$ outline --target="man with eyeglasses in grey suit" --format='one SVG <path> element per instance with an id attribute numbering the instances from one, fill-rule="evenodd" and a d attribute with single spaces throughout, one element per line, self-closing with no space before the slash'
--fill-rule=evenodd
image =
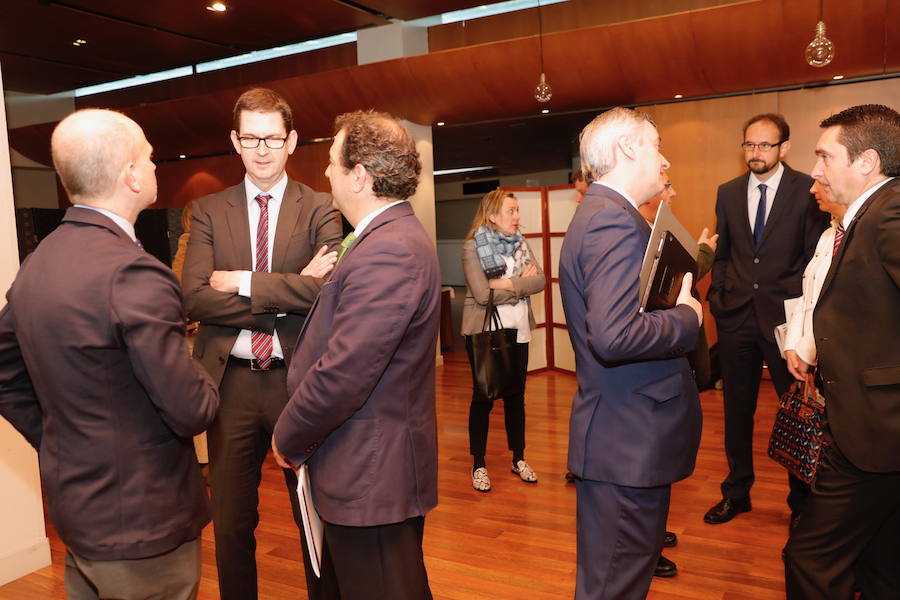
<path id="1" fill-rule="evenodd" d="M 775 343 L 774 328 L 785 320 L 783 300 L 801 295 L 802 272 L 813 255 L 820 235 L 828 225 L 827 217 L 819 210 L 809 191 L 813 178 L 790 168 L 783 160 L 790 149 L 790 128 L 780 114 L 760 114 L 749 119 L 743 127 L 742 153 L 750 171 L 718 187 L 716 207 L 718 240 L 708 298 L 711 312 L 716 319 L 720 359 L 724 386 L 725 448 L 729 472 L 721 486 L 722 499 L 705 514 L 704 521 L 710 524 L 722 524 L 751 509 L 750 490 L 754 480 L 752 445 L 754 418 L 763 365 L 765 361 L 779 397 L 787 392 L 793 379 Z M 810 488 L 791 474 L 788 500 L 792 521 L 801 511 Z"/>
<path id="2" fill-rule="evenodd" d="M 184 266 L 183 289 L 188 319 L 201 322 L 193 352 L 218 384 L 222 402 L 208 433 L 213 516 L 220 592 L 222 600 L 254 600 L 258 597 L 254 532 L 259 520 L 257 509 L 261 467 L 269 449 L 274 425 L 287 401 L 286 376 L 292 350 L 306 316 L 336 258 L 335 249 L 343 236 L 340 219 L 329 194 L 317 192 L 287 176 L 284 168 L 298 141 L 289 104 L 270 89 L 254 88 L 241 95 L 235 106 L 231 141 L 247 172 L 241 183 L 196 201 L 193 208 L 192 229 Z M 288 468 L 284 473 L 304 552 L 307 586 L 311 600 L 326 597 L 309 565 L 296 494 L 296 475 Z"/>

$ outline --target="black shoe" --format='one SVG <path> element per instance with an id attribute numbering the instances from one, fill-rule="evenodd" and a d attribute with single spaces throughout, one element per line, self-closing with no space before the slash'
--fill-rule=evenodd
<path id="1" fill-rule="evenodd" d="M 751 511 L 751 507 L 749 496 L 742 499 L 736 500 L 728 498 L 724 498 L 717 504 L 707 511 L 704 517 L 704 521 L 709 524 L 720 524 L 725 523 L 731 520 L 738 514 Z"/>
<path id="2" fill-rule="evenodd" d="M 654 576 L 666 578 L 677 576 L 677 567 L 675 563 L 661 555 L 655 568 Z"/>
<path id="3" fill-rule="evenodd" d="M 576 477 L 571 471 L 567 471 L 565 474 L 565 479 L 567 483 L 573 483 L 576 481 Z"/>
<path id="4" fill-rule="evenodd" d="M 677 546 L 678 540 L 676 535 L 674 532 L 666 531 L 664 535 L 663 543 L 663 547 L 671 548 Z"/>

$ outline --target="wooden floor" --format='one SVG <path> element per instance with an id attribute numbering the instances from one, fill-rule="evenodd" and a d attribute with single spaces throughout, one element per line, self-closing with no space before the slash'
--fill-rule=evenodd
<path id="1" fill-rule="evenodd" d="M 467 431 L 470 378 L 463 354 L 451 354 L 437 373 L 437 400 L 439 435 L 439 505 L 426 519 L 424 551 L 432 590 L 436 600 L 505 600 L 573 598 L 575 580 L 575 489 L 564 482 L 569 409 L 576 384 L 573 376 L 547 372 L 527 378 L 527 458 L 540 477 L 538 484 L 526 484 L 509 472 L 501 406 L 493 412 L 487 459 L 494 490 L 484 495 L 471 489 Z M 684 599 L 761 600 L 784 598 L 780 551 L 787 535 L 786 473 L 764 454 L 777 402 L 771 384 L 764 381 L 757 413 L 755 450 L 757 480 L 753 492 L 753 510 L 724 525 L 712 526 L 702 522 L 703 513 L 720 498 L 719 484 L 727 469 L 723 451 L 722 392 L 703 392 L 704 431 L 696 470 L 692 477 L 674 486 L 668 528 L 678 534 L 679 546 L 664 553 L 678 564 L 679 575 L 671 579 L 654 579 L 649 597 L 654 600 Z M 280 472 L 270 460 L 264 470 L 260 507 L 261 521 L 257 534 L 261 599 L 306 599 L 298 542 Z M 0 588 L 0 600 L 63 599 L 63 545 L 51 530 L 52 565 Z M 203 535 L 203 576 L 199 598 L 207 600 L 218 598 L 211 526 Z"/>

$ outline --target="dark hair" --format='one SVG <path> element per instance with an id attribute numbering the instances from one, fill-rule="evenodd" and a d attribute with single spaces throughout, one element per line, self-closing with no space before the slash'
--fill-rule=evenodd
<path id="1" fill-rule="evenodd" d="M 783 116 L 775 113 L 763 113 L 755 116 L 749 119 L 743 126 L 742 134 L 745 138 L 747 129 L 756 122 L 765 121 L 771 122 L 779 131 L 779 138 L 778 142 L 784 142 L 790 140 L 790 128 Z"/>
<path id="2" fill-rule="evenodd" d="M 240 120 L 242 111 L 261 112 L 279 112 L 282 117 L 286 133 L 290 133 L 293 128 L 292 110 L 284 98 L 276 92 L 267 88 L 252 88 L 241 95 L 236 102 L 233 112 L 233 130 L 240 133 Z"/>
<path id="3" fill-rule="evenodd" d="M 840 127 L 838 141 L 846 147 L 849 161 L 853 162 L 859 155 L 869 149 L 875 150 L 881 160 L 881 174 L 891 177 L 900 175 L 900 114 L 889 107 L 877 104 L 868 104 L 850 107 L 821 121 L 821 128 Z"/>
<path id="4" fill-rule="evenodd" d="M 386 113 L 371 110 L 345 113 L 335 119 L 335 136 L 342 130 L 346 134 L 340 156 L 342 168 L 349 170 L 358 164 L 362 165 L 373 178 L 373 191 L 377 197 L 384 198 L 406 199 L 415 193 L 421 168 L 419 157 L 413 138 L 397 119 Z"/>

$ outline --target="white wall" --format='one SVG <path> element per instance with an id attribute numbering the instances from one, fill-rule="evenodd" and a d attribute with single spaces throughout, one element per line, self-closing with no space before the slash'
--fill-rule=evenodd
<path id="1" fill-rule="evenodd" d="M 36 452 L 4 419 L 0 418 L 0 487 L 4 491 L 0 497 L 0 578 L 1 585 L 50 564 L 50 552 L 45 530 Z M 5 305 L 5 293 L 15 276 L 18 266 L 18 256 L 10 162 L 5 111 L 0 109 L 0 288 L 3 292 L 0 298 L 0 306 Z M 2 93 L 2 73 L 0 73 L 0 93 Z"/>

